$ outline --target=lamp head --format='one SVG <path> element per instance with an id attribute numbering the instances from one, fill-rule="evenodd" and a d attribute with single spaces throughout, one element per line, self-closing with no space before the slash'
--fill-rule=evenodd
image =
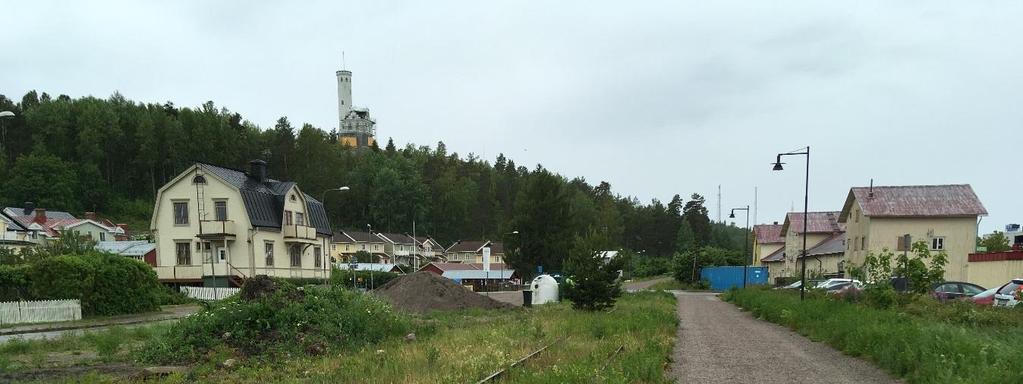
<path id="1" fill-rule="evenodd" d="M 734 208 L 730 213 L 729 218 L 735 218 L 734 212 Z"/>
<path id="2" fill-rule="evenodd" d="M 343 186 L 337 189 L 339 191 L 347 191 L 351 189 L 347 186 Z"/>
<path id="3" fill-rule="evenodd" d="M 773 170 L 775 171 L 779 171 L 783 170 L 783 168 L 781 160 L 781 154 L 778 154 L 776 158 L 776 162 L 774 163 Z"/>

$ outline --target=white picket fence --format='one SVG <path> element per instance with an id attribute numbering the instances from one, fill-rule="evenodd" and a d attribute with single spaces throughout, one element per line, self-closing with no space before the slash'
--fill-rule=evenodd
<path id="1" fill-rule="evenodd" d="M 180 288 L 182 293 L 191 298 L 206 301 L 211 301 L 220 300 L 236 294 L 240 291 L 240 288 L 223 288 L 201 287 L 196 287 L 184 286 Z"/>
<path id="2" fill-rule="evenodd" d="M 0 325 L 4 325 L 24 323 L 32 323 L 55 322 L 79 320 L 82 318 L 80 300 L 54 300 L 32 301 L 6 302 L 0 302 Z"/>

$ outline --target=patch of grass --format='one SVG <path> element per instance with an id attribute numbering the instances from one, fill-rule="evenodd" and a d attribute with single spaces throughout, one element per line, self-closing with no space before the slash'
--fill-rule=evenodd
<path id="1" fill-rule="evenodd" d="M 210 369 L 196 376 L 197 381 L 246 383 L 288 381 L 383 383 L 423 383 L 474 382 L 547 344 L 551 345 L 547 350 L 519 367 L 510 370 L 502 382 L 511 383 L 617 382 L 624 383 L 668 383 L 663 372 L 676 336 L 675 296 L 665 292 L 642 292 L 621 296 L 613 312 L 602 311 L 590 312 L 573 310 L 568 303 L 539 306 L 527 311 L 516 310 L 439 312 L 419 317 L 414 322 L 417 339 L 410 342 L 397 337 L 352 351 L 313 357 L 301 355 L 277 361 L 249 360 L 232 369 Z M 618 347 L 625 347 L 612 359 L 607 359 Z"/>
<path id="2" fill-rule="evenodd" d="M 850 355 L 865 357 L 890 372 L 906 379 L 907 383 L 992 383 L 1023 382 L 1023 370 L 1019 369 L 1017 351 L 1023 343 L 1023 329 L 1018 327 L 1023 311 L 1001 311 L 991 308 L 971 308 L 963 304 L 947 306 L 914 299 L 900 306 L 878 308 L 862 304 L 812 295 L 801 303 L 796 293 L 761 289 L 732 290 L 722 297 L 762 319 L 787 326 L 813 340 L 825 342 Z M 968 319 L 987 318 L 980 323 Z"/>
<path id="3" fill-rule="evenodd" d="M 107 329 L 86 331 L 79 333 L 68 332 L 57 338 L 34 340 L 16 338 L 0 345 L 0 371 L 10 372 L 51 366 L 84 365 L 95 363 L 97 355 L 102 362 L 128 362 L 134 357 L 126 353 L 131 347 L 167 330 L 169 324 L 153 324 L 155 325 L 138 326 L 128 329 L 120 327 L 112 327 Z"/>

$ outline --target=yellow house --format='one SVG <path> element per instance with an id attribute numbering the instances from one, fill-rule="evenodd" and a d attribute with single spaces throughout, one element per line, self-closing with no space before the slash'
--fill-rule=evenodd
<path id="1" fill-rule="evenodd" d="M 946 280 L 971 281 L 968 266 L 968 255 L 975 250 L 979 216 L 987 215 L 987 211 L 969 185 L 920 185 L 916 186 L 880 186 L 851 188 L 838 221 L 846 225 L 847 247 L 845 254 L 847 263 L 861 265 L 869 253 L 879 253 L 883 250 L 902 251 L 904 247 L 903 235 L 911 235 L 910 244 L 923 240 L 933 252 L 944 251 L 949 256 L 945 276 Z"/>
<path id="2" fill-rule="evenodd" d="M 806 262 L 807 276 L 814 276 L 828 278 L 844 276 L 845 270 L 844 256 L 846 243 L 846 236 L 844 232 L 832 234 L 832 235 L 808 249 L 806 257 L 800 257 L 796 264 L 796 268 L 801 271 L 802 263 Z"/>
<path id="3" fill-rule="evenodd" d="M 504 263 L 503 256 L 504 258 L 503 243 L 489 240 L 487 241 L 458 241 L 450 246 L 445 252 L 447 260 L 451 262 L 470 263 L 474 263 L 478 264 L 483 263 L 483 249 L 489 247 L 491 254 L 490 263 L 497 264 Z"/>
<path id="4" fill-rule="evenodd" d="M 38 244 L 39 240 L 37 233 L 28 229 L 25 225 L 14 218 L 3 212 L 0 212 L 0 249 L 17 252 L 26 247 Z"/>
<path id="5" fill-rule="evenodd" d="M 754 234 L 754 244 L 753 249 L 754 253 L 753 266 L 761 266 L 763 258 L 774 253 L 780 249 L 784 249 L 785 241 L 781 231 L 782 225 L 776 222 L 773 224 L 767 224 L 755 225 L 753 230 Z"/>
<path id="6" fill-rule="evenodd" d="M 760 259 L 761 265 L 768 267 L 768 275 L 770 280 L 777 282 L 776 278 L 783 277 L 787 277 L 785 269 L 785 247 L 779 247 L 778 249 Z"/>
<path id="7" fill-rule="evenodd" d="M 358 252 L 362 251 L 370 254 L 372 258 L 371 263 L 391 263 L 392 260 L 385 251 L 385 240 L 370 232 L 344 230 L 336 233 L 333 238 L 331 248 L 331 255 L 334 262 L 350 262 L 352 257 Z"/>
<path id="8" fill-rule="evenodd" d="M 797 263 L 797 258 L 802 254 L 804 243 L 804 229 L 803 212 L 789 212 L 780 231 L 785 235 L 785 264 L 782 274 L 786 277 L 800 276 L 801 270 Z M 826 212 L 808 212 L 805 239 L 807 254 L 811 248 L 836 234 L 844 230 L 838 223 L 839 212 L 834 211 Z"/>
<path id="9" fill-rule="evenodd" d="M 161 282 L 223 286 L 228 284 L 239 285 L 244 278 L 259 275 L 313 278 L 328 277 L 329 271 L 323 257 L 331 236 L 330 226 L 323 205 L 302 191 L 295 183 L 267 179 L 266 162 L 259 160 L 251 161 L 249 172 L 201 163 L 194 164 L 158 190 L 150 227 L 156 243 L 156 272 Z"/>

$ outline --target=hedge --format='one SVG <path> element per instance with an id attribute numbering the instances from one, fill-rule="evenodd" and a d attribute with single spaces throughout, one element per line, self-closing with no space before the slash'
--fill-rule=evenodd
<path id="1" fill-rule="evenodd" d="M 18 285 L 4 286 L 0 293 L 5 295 L 5 299 L 11 299 L 10 292 L 18 293 L 13 299 L 37 300 L 76 299 L 81 300 L 83 316 L 111 315 L 146 312 L 158 310 L 161 287 L 152 268 L 140 261 L 108 253 L 91 252 L 81 255 L 65 255 L 41 258 L 27 265 L 5 266 L 0 270 L 0 283 L 10 282 Z M 22 280 L 17 280 L 20 272 Z"/>

